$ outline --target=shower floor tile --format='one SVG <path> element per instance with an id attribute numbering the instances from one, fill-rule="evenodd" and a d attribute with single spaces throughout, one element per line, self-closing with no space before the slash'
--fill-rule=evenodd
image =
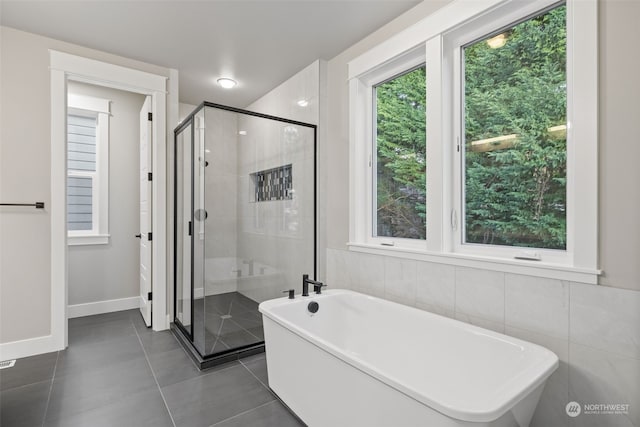
<path id="1" fill-rule="evenodd" d="M 199 351 L 205 355 L 210 355 L 222 351 L 247 345 L 255 344 L 264 340 L 262 318 L 258 310 L 258 303 L 237 292 L 231 292 L 215 295 L 209 295 L 194 302 L 194 342 Z M 204 333 L 200 332 L 196 326 L 204 324 Z"/>
<path id="2" fill-rule="evenodd" d="M 135 427 L 147 426 L 162 427 L 210 426 L 277 427 L 303 426 L 276 398 L 269 388 L 264 353 L 200 372 L 170 332 L 154 332 L 143 325 L 138 309 L 69 320 L 69 346 L 66 350 L 17 360 L 15 367 L 0 370 L 0 426 L 5 427 L 58 426 Z M 208 308 L 216 307 L 218 315 L 232 314 L 225 322 L 232 321 L 235 316 L 252 322 L 251 312 L 257 305 L 241 295 L 224 294 L 219 300 L 206 301 Z M 233 334 L 246 333 L 255 337 L 261 334 L 262 324 L 244 330 L 250 323 L 236 322 L 235 326 L 230 324 L 227 339 L 237 339 Z M 219 336 L 220 346 L 225 336 Z M 214 335 L 207 335 L 210 341 Z"/>

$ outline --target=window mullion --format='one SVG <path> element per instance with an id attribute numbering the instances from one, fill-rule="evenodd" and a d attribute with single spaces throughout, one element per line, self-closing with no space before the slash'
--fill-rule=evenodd
<path id="1" fill-rule="evenodd" d="M 426 85 L 426 160 L 427 165 L 426 182 L 427 242 L 426 240 L 427 251 L 440 252 L 446 247 L 448 240 L 445 217 L 447 217 L 445 212 L 450 208 L 448 198 L 444 197 L 447 188 L 451 186 L 450 179 L 448 144 L 444 127 L 443 102 L 443 83 L 442 36 L 439 35 L 427 41 L 425 45 L 426 69 L 427 74 Z"/>
<path id="2" fill-rule="evenodd" d="M 446 208 L 445 215 L 448 240 L 445 247 L 450 251 L 457 251 L 461 250 L 464 223 L 462 202 L 464 195 L 464 188 L 462 164 L 464 149 L 463 139 L 461 134 L 462 124 L 462 82 L 460 48 L 456 47 L 449 50 L 446 60 L 449 79 L 446 84 L 447 91 L 450 95 L 445 108 L 448 113 L 447 120 L 448 126 L 446 126 L 450 143 L 448 164 L 451 170 L 448 193 L 452 195 Z"/>

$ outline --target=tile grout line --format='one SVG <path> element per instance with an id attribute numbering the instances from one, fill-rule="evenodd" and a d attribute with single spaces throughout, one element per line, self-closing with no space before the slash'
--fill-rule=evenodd
<path id="1" fill-rule="evenodd" d="M 208 427 L 213 427 L 218 426 L 225 422 L 233 419 L 246 414 L 263 407 L 273 403 L 277 401 L 277 399 L 274 399 L 274 400 L 264 403 L 253 408 L 249 409 L 237 414 L 211 425 Z"/>
<path id="2" fill-rule="evenodd" d="M 453 314 L 453 318 L 457 320 L 457 310 L 458 300 L 457 279 L 457 275 L 458 271 L 457 267 L 454 266 L 453 284 L 454 288 L 454 295 Z"/>
<path id="3" fill-rule="evenodd" d="M 241 359 L 238 359 L 238 360 L 243 367 L 258 381 L 261 385 L 267 389 L 267 391 L 271 393 L 271 394 L 275 394 L 274 393 L 267 384 L 264 384 L 260 378 L 256 375 L 255 376 L 254 372 L 249 369 Z"/>
<path id="4" fill-rule="evenodd" d="M 507 277 L 506 273 L 502 273 L 503 287 L 503 293 L 502 291 L 503 299 L 503 308 L 502 329 L 502 330 L 503 335 L 506 331 L 506 327 L 507 321 L 506 317 L 507 299 Z"/>
<path id="5" fill-rule="evenodd" d="M 48 411 L 51 397 L 55 378 L 55 373 L 56 375 L 58 361 L 59 359 L 60 351 L 58 351 L 56 356 L 56 360 L 54 365 L 54 369 L 52 374 L 50 387 L 46 403 L 45 408 L 42 425 L 44 427 L 45 425 Z"/>
<path id="6" fill-rule="evenodd" d="M 202 373 L 202 374 L 192 378 L 188 378 L 171 384 L 166 385 L 165 387 L 169 387 L 186 382 L 191 381 L 198 378 L 203 378 L 217 373 L 222 372 L 235 367 L 238 366 L 237 360 L 233 360 L 220 365 L 216 365 L 210 368 L 206 368 L 204 371 L 199 369 L 197 370 Z M 230 365 L 220 369 L 215 369 L 217 368 L 226 365 L 226 364 Z M 206 372 L 210 369 L 214 369 L 210 372 Z"/>
<path id="7" fill-rule="evenodd" d="M 176 424 L 172 414 L 169 408 L 165 397 L 160 386 L 154 371 L 151 365 L 147 352 L 142 342 L 142 340 L 134 323 L 131 318 L 131 323 L 142 349 L 145 356 L 145 359 L 148 365 L 160 394 L 168 414 L 172 423 L 174 427 L 176 427 Z"/>
<path id="8" fill-rule="evenodd" d="M 221 372 L 234 367 L 237 364 L 238 360 L 235 360 L 203 370 L 200 369 L 195 362 L 187 352 L 187 351 L 179 340 L 175 336 L 169 329 L 169 331 L 173 338 L 179 345 L 179 349 L 183 351 L 183 352 L 187 358 L 198 371 L 203 374 L 196 377 L 192 378 L 185 379 L 171 384 L 166 386 L 170 386 L 184 382 L 192 380 L 199 377 L 204 377 L 216 373 Z M 154 372 L 147 355 L 144 345 L 142 345 L 145 355 L 152 371 Z M 218 368 L 216 367 L 221 367 L 220 369 L 215 369 L 210 372 L 207 372 L 208 369 Z M 230 366 L 222 367 L 227 364 Z M 137 328 L 135 333 L 138 334 Z M 140 337 L 138 336 L 139 340 L 141 341 Z"/>
<path id="9" fill-rule="evenodd" d="M 251 410 L 245 411 L 246 413 L 251 411 L 267 405 L 276 401 L 282 404 L 284 403 L 280 397 L 266 384 L 263 383 L 243 362 L 239 359 L 241 365 L 247 369 L 251 375 L 253 375 L 266 389 L 275 399 L 272 401 L 256 407 Z M 297 420 L 302 421 L 296 413 L 290 408 L 285 405 L 286 410 L 294 415 Z M 215 427 L 218 423 L 208 427 Z M 242 414 L 238 414 L 237 416 Z M 302 424 L 305 425 L 307 424 Z"/>

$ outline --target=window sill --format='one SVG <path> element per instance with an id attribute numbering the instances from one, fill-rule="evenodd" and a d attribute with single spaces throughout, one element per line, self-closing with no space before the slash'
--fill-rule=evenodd
<path id="1" fill-rule="evenodd" d="M 69 246 L 92 245 L 105 245 L 109 243 L 110 236 L 108 233 L 104 235 L 78 235 L 68 236 L 67 243 Z"/>
<path id="2" fill-rule="evenodd" d="M 347 245 L 350 251 L 408 259 L 489 270 L 569 281 L 593 284 L 597 284 L 599 275 L 603 274 L 601 270 L 546 263 L 537 261 L 515 260 L 457 253 L 445 253 L 431 252 L 395 247 L 382 247 L 375 245 L 349 242 Z"/>

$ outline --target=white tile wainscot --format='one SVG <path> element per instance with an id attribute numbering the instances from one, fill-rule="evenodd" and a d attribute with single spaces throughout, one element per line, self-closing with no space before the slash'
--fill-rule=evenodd
<path id="1" fill-rule="evenodd" d="M 455 267 L 450 265 L 419 262 L 417 268 L 416 306 L 420 308 L 450 317 L 454 317 L 455 307 Z"/>
<path id="2" fill-rule="evenodd" d="M 569 399 L 569 344 L 567 339 L 561 339 L 525 330 L 507 326 L 504 334 L 518 338 L 543 346 L 551 350 L 559 357 L 560 361 L 558 369 L 552 374 L 547 383 L 531 423 L 531 427 L 567 427 L 569 424 L 569 418 L 565 411 L 565 407 Z"/>
<path id="3" fill-rule="evenodd" d="M 570 336 L 572 342 L 640 360 L 640 292 L 602 286 L 591 286 L 574 283 L 571 286 L 570 327 Z"/>
<path id="4" fill-rule="evenodd" d="M 570 420 L 570 427 L 603 427 L 607 426 L 624 427 L 636 427 L 640 425 L 640 360 L 602 351 L 578 344 L 570 343 L 569 399 L 583 404 L 629 404 L 628 414 L 600 414 L 580 415 L 576 418 Z"/>
<path id="5" fill-rule="evenodd" d="M 353 262 L 354 260 L 354 275 L 352 279 L 354 287 L 368 294 L 379 297 L 383 297 L 385 292 L 385 261 L 384 257 L 362 253 L 354 253 Z"/>
<path id="6" fill-rule="evenodd" d="M 400 299 L 406 304 L 500 332 L 544 346 L 555 352 L 560 359 L 560 366 L 548 382 L 530 427 L 640 427 L 640 292 L 616 288 L 507 273 L 359 253 L 341 249 L 327 249 L 327 284 L 333 288 L 347 288 L 396 301 Z M 565 406 L 571 399 L 581 403 L 630 404 L 628 415 L 582 415 L 570 419 L 565 412 Z M 415 277 L 415 289 L 407 280 Z M 415 276 L 411 263 L 415 263 Z"/>
<path id="7" fill-rule="evenodd" d="M 384 266 L 385 298 L 406 305 L 415 306 L 417 273 L 417 262 L 412 260 L 407 260 L 395 258 L 384 257 Z"/>
<path id="8" fill-rule="evenodd" d="M 484 319 L 496 323 L 504 323 L 504 281 L 505 274 L 501 272 L 482 270 L 464 267 L 456 267 L 455 290 L 455 307 L 456 317 L 459 313 L 472 317 Z"/>
<path id="9" fill-rule="evenodd" d="M 558 280 L 511 274 L 505 274 L 505 323 L 509 326 L 523 329 L 567 340 L 569 332 L 569 283 Z"/>

